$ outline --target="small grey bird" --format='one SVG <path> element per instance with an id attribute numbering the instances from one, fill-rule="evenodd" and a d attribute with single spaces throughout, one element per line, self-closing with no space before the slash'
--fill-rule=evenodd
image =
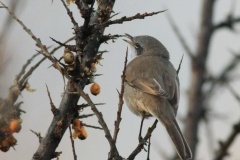
<path id="1" fill-rule="evenodd" d="M 141 130 L 144 118 L 153 116 L 162 122 L 174 144 L 179 157 L 183 160 L 191 159 L 192 155 L 191 151 L 181 131 L 175 118 L 177 113 L 180 95 L 179 85 L 179 81 L 177 73 L 171 62 L 169 60 L 169 54 L 167 50 L 162 43 L 161 43 L 156 39 L 150 36 L 139 36 L 133 37 L 128 34 L 124 35 L 131 40 L 123 40 L 130 44 L 132 50 L 131 59 L 127 66 L 126 71 L 126 77 L 124 97 L 128 107 L 135 115 L 141 116 L 142 120 L 140 129 L 139 140 L 142 140 L 141 134 Z"/>

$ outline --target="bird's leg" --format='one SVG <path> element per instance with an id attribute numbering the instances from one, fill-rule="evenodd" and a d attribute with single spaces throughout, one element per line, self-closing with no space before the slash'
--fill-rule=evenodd
<path id="1" fill-rule="evenodd" d="M 145 118 L 145 114 L 143 114 L 141 122 L 139 135 L 138 140 L 139 138 L 139 143 L 143 142 L 145 146 L 146 145 L 148 145 L 146 143 L 148 142 L 144 140 L 141 135 L 142 130 L 143 122 Z M 147 153 L 147 151 L 143 146 L 143 148 Z"/>
<path id="2" fill-rule="evenodd" d="M 141 135 L 143 123 L 145 118 L 145 114 L 144 113 L 141 121 L 141 122 L 139 135 L 138 140 L 139 138 L 139 143 L 143 141 L 143 139 Z"/>

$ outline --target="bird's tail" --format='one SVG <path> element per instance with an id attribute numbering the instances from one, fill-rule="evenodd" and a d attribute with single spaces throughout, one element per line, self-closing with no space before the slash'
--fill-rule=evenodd
<path id="1" fill-rule="evenodd" d="M 181 131 L 175 118 L 171 120 L 173 121 L 172 122 L 165 124 L 164 125 L 167 130 L 167 131 L 175 146 L 175 150 L 176 149 L 179 156 L 182 160 L 187 160 L 192 158 L 192 154 L 190 149 Z"/>
<path id="2" fill-rule="evenodd" d="M 172 108 L 168 102 L 165 109 L 164 107 L 165 113 L 160 114 L 158 111 L 152 112 L 150 113 L 160 121 L 162 122 L 162 123 L 165 127 L 171 139 L 174 144 L 176 150 L 181 160 L 188 160 L 192 158 L 192 154 L 190 149 L 181 131 L 175 118 L 175 116 L 172 110 L 170 109 Z"/>

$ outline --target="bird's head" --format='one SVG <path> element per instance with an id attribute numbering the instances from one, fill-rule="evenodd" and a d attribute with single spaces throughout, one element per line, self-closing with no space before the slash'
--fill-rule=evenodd
<path id="1" fill-rule="evenodd" d="M 130 40 L 125 40 L 124 38 L 124 41 L 130 44 L 132 50 L 131 59 L 133 59 L 139 56 L 145 55 L 146 56 L 150 55 L 153 56 L 161 56 L 165 58 L 169 59 L 169 54 L 167 50 L 161 42 L 160 42 L 155 38 L 150 36 L 146 36 L 146 35 L 132 37 L 131 35 L 127 34 L 125 34 L 124 37 L 126 37 Z"/>

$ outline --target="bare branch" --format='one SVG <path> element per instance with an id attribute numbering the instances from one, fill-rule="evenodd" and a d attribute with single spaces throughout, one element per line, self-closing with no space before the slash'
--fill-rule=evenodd
<path id="1" fill-rule="evenodd" d="M 115 128 L 114 133 L 113 140 L 115 143 L 116 144 L 118 132 L 119 132 L 120 128 L 119 129 L 120 123 L 122 119 L 121 117 L 122 107 L 124 103 L 123 99 L 124 91 L 124 86 L 126 75 L 125 75 L 127 63 L 128 59 L 127 61 L 128 53 L 128 47 L 127 49 L 125 59 L 123 73 L 121 77 L 122 81 L 121 82 L 121 91 L 119 95 L 119 101 L 117 115 L 117 120 L 115 122 Z"/>
<path id="2" fill-rule="evenodd" d="M 189 46 L 184 38 L 176 24 L 173 19 L 169 13 L 165 14 L 167 15 L 167 18 L 171 26 L 180 42 L 190 58 L 193 59 L 194 59 L 194 55 L 191 50 Z"/>
<path id="3" fill-rule="evenodd" d="M 233 125 L 233 127 L 232 131 L 225 142 L 221 142 L 221 141 L 219 142 L 220 146 L 219 150 L 218 150 L 215 158 L 213 159 L 216 160 L 221 160 L 226 156 L 228 155 L 228 150 L 234 140 L 240 132 L 240 122 L 236 123 L 238 124 Z"/>

